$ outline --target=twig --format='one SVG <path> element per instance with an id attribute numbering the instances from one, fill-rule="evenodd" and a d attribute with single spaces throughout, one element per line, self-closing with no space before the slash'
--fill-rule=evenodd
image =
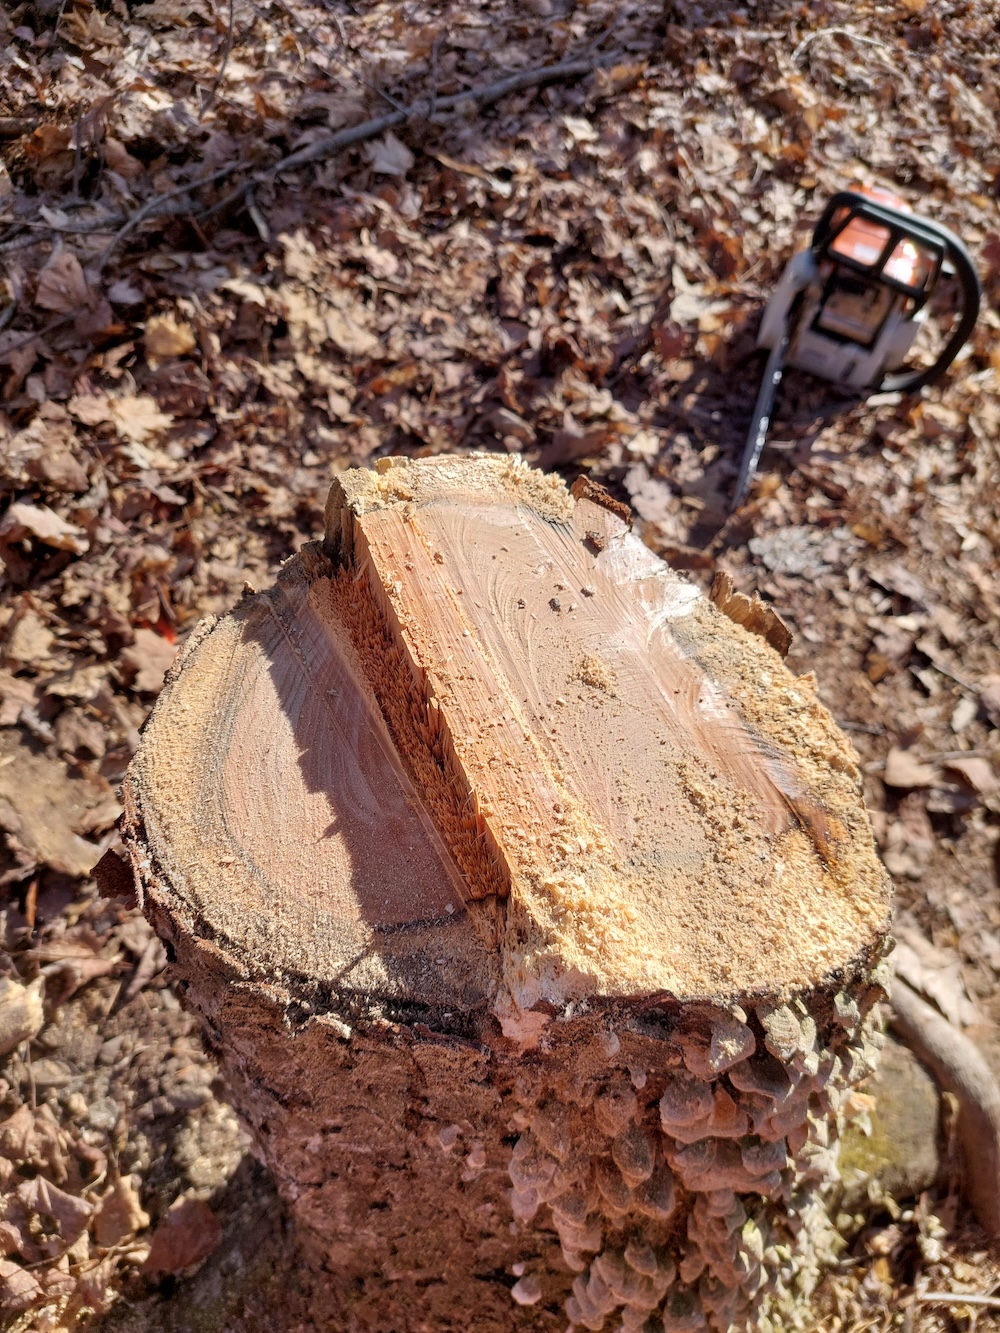
<path id="1" fill-rule="evenodd" d="M 44 337 L 76 319 L 76 313 L 61 317 L 38 330 L 29 333 L 20 339 L 2 348 L 2 352 L 4 356 L 29 344 L 37 339 Z"/>
<path id="2" fill-rule="evenodd" d="M 439 49 L 442 37 L 439 33 L 432 46 L 430 57 L 431 91 L 431 99 L 428 119 L 433 120 L 436 112 L 437 102 L 437 93 Z"/>
<path id="3" fill-rule="evenodd" d="M 243 161 L 235 161 L 194 181 L 151 199 L 125 222 L 101 256 L 98 267 L 99 272 L 103 270 L 115 249 L 128 234 L 149 217 L 174 211 L 165 205 L 204 186 L 225 178 L 250 164 Z"/>
<path id="4" fill-rule="evenodd" d="M 437 99 L 436 114 L 454 114 L 472 102 L 481 110 L 513 92 L 591 73 L 595 67 L 595 62 L 586 60 L 572 60 L 517 73 L 495 83 Z M 265 171 L 257 173 L 256 178 L 261 183 L 272 180 L 284 172 L 331 155 L 357 143 L 371 138 L 424 113 L 423 106 L 418 105 L 366 121 L 316 141 L 289 155 Z"/>
<path id="5" fill-rule="evenodd" d="M 0 254 L 9 253 L 43 243 L 52 236 L 61 235 L 81 235 L 115 231 L 126 219 L 124 215 L 118 214 L 107 218 L 63 227 L 31 223 L 25 224 L 30 230 L 28 234 L 0 244 Z"/>
<path id="6" fill-rule="evenodd" d="M 965 1188 L 980 1225 L 994 1241 L 1000 1239 L 1000 1087 L 978 1049 L 962 1032 L 922 998 L 897 975 L 893 983 L 891 1002 L 893 1011 L 892 1024 L 921 1061 L 930 1067 L 943 1086 L 957 1097 L 959 1104 L 958 1130 L 965 1160 Z"/>
<path id="7" fill-rule="evenodd" d="M 36 118 L 12 117 L 0 116 L 0 139 L 16 139 L 33 132 L 40 122 Z"/>
<path id="8" fill-rule="evenodd" d="M 80 186 L 82 175 L 83 162 L 82 155 L 82 113 L 78 112 L 74 123 L 74 164 L 72 176 L 72 198 L 80 201 Z"/>
<path id="9" fill-rule="evenodd" d="M 235 0 L 229 0 L 227 36 L 219 69 L 197 118 L 201 121 L 213 103 L 224 76 L 233 46 L 234 32 Z"/>
<path id="10" fill-rule="evenodd" d="M 59 35 L 59 30 L 67 5 L 68 0 L 61 0 L 53 31 L 57 38 Z"/>
<path id="11" fill-rule="evenodd" d="M 43 238 L 36 234 L 29 234 L 0 244 L 0 254 L 12 253 L 18 250 L 27 248 L 38 243 Z"/>
<path id="12" fill-rule="evenodd" d="M 411 110 L 401 103 L 389 93 L 372 81 L 368 80 L 367 78 L 361 77 L 361 82 L 372 91 L 397 110 L 409 115 Z"/>
<path id="13" fill-rule="evenodd" d="M 250 179 L 207 211 L 217 212 L 259 185 L 272 183 L 281 174 L 333 155 L 426 113 L 424 104 L 418 104 L 393 111 L 324 137 L 286 156 L 267 168 L 255 171 Z M 576 59 L 518 72 L 491 84 L 428 101 L 427 108 L 434 107 L 436 116 L 458 114 L 471 104 L 481 110 L 515 92 L 589 74 L 596 68 L 597 61 Z M 253 166 L 249 161 L 236 160 L 207 175 L 149 201 L 126 221 L 102 255 L 98 267 L 101 272 L 122 240 L 145 220 L 175 210 L 166 207 L 170 202 Z"/>
<path id="14" fill-rule="evenodd" d="M 801 40 L 791 55 L 791 63 L 795 64 L 802 53 L 814 40 L 826 36 L 844 36 L 851 40 L 888 50 L 892 50 L 884 41 L 866 36 L 846 27 L 819 28 L 811 33 Z"/>
<path id="15" fill-rule="evenodd" d="M 619 27 L 625 16 L 625 10 L 624 6 L 618 10 L 613 18 L 583 49 L 582 55 L 588 55 L 599 49 L 606 39 Z"/>
<path id="16" fill-rule="evenodd" d="M 268 184 L 284 172 L 335 154 L 358 143 L 373 138 L 419 114 L 420 107 L 398 110 L 360 123 L 318 140 L 287 156 L 267 169 L 255 173 L 253 179 L 241 185 L 207 211 L 207 215 L 220 211 L 235 202 L 258 184 Z M 573 61 L 522 72 L 480 89 L 472 89 L 436 100 L 436 114 L 453 114 L 471 101 L 485 107 L 511 92 L 591 72 L 594 62 Z M 435 106 L 433 96 L 429 105 Z"/>
<path id="17" fill-rule="evenodd" d="M 963 1305 L 978 1306 L 1000 1310 L 1000 1296 L 959 1293 L 950 1293 L 930 1292 L 928 1293 L 916 1293 L 916 1299 L 922 1302 L 955 1305 Z"/>
<path id="18" fill-rule="evenodd" d="M 246 200 L 247 210 L 257 230 L 261 240 L 267 244 L 270 240 L 270 231 L 263 214 L 256 203 L 255 190 L 252 188 L 246 192 Z"/>

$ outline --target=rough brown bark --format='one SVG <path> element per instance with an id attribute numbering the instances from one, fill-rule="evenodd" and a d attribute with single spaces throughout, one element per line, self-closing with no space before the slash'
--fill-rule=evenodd
<path id="1" fill-rule="evenodd" d="M 641 545 L 616 505 L 496 456 L 385 462 L 376 473 L 345 473 L 332 490 L 324 546 L 305 548 L 272 588 L 196 634 L 158 704 L 126 784 L 125 837 L 149 912 L 230 1074 L 235 1094 L 316 1256 L 341 1297 L 343 1329 L 560 1328 L 690 1329 L 787 1323 L 835 1242 L 820 1197 L 834 1173 L 842 1091 L 871 1068 L 888 906 L 851 751 L 805 679 L 796 680 L 753 627 L 775 639 L 775 623 L 724 591 L 732 622 Z"/>

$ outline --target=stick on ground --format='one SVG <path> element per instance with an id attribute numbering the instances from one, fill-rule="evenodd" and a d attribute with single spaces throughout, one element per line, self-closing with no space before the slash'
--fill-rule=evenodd
<path id="1" fill-rule="evenodd" d="M 1000 1087 L 985 1060 L 973 1042 L 897 975 L 892 988 L 892 1025 L 916 1054 L 932 1071 L 945 1089 L 952 1092 L 959 1101 L 958 1127 L 965 1165 L 965 1189 L 981 1226 L 993 1240 L 1000 1240 Z"/>

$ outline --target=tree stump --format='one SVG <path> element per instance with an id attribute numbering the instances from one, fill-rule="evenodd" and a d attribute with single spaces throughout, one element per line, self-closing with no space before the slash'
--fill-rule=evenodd
<path id="1" fill-rule="evenodd" d="M 148 912 L 230 1078 L 233 1093 L 339 1305 L 330 1328 L 388 1331 L 558 1329 L 690 1330 L 793 1326 L 835 1240 L 824 1207 L 846 1089 L 870 1070 L 878 1043 L 875 1006 L 886 980 L 887 880 L 875 852 L 853 751 L 819 701 L 813 677 L 793 678 L 763 635 L 780 644 L 784 628 L 767 609 L 717 584 L 721 611 L 631 534 L 627 510 L 588 482 L 573 489 L 506 456 L 381 461 L 375 472 L 346 472 L 331 490 L 325 537 L 285 565 L 276 586 L 194 633 L 156 706 L 125 784 L 125 840 Z"/>

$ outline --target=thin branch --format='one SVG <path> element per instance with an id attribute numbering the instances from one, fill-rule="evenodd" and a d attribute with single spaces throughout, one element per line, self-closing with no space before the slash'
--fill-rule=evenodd
<path id="1" fill-rule="evenodd" d="M 78 111 L 75 119 L 73 139 L 74 157 L 74 164 L 72 176 L 72 199 L 76 201 L 80 200 L 80 187 L 83 169 L 82 142 L 82 114 Z"/>
<path id="2" fill-rule="evenodd" d="M 393 111 L 324 137 L 286 156 L 267 168 L 254 171 L 252 177 L 207 211 L 213 213 L 236 201 L 258 185 L 271 183 L 281 174 L 333 155 L 415 118 L 425 117 L 432 108 L 436 117 L 458 115 L 471 106 L 481 111 L 511 93 L 589 74 L 596 68 L 598 61 L 575 59 L 512 74 L 494 83 L 445 97 Z M 101 256 L 99 270 L 103 269 L 123 239 L 144 221 L 166 212 L 183 211 L 164 207 L 172 201 L 244 170 L 252 170 L 252 163 L 238 159 L 207 175 L 151 200 L 128 219 Z"/>
<path id="3" fill-rule="evenodd" d="M 31 223 L 25 224 L 30 230 L 28 234 L 0 244 L 0 254 L 9 253 L 43 243 L 51 237 L 58 235 L 71 235 L 98 234 L 102 232 L 114 232 L 127 220 L 125 215 L 117 214 L 100 220 L 93 220 L 63 227 Z"/>
<path id="4" fill-rule="evenodd" d="M 61 317 L 37 330 L 31 332 L 14 342 L 2 347 L 2 354 L 5 356 L 12 352 L 28 345 L 35 340 L 42 338 L 71 322 L 76 318 L 76 313 Z"/>
<path id="5" fill-rule="evenodd" d="M 1000 1296 L 959 1293 L 928 1292 L 916 1294 L 916 1299 L 922 1302 L 944 1304 L 955 1306 L 959 1305 L 978 1306 L 993 1309 L 1000 1310 Z"/>
<path id="6" fill-rule="evenodd" d="M 495 83 L 436 99 L 436 115 L 453 115 L 473 103 L 480 111 L 512 93 L 591 73 L 595 67 L 595 61 L 577 59 L 513 74 Z M 426 104 L 419 104 L 374 118 L 320 139 L 293 153 L 255 176 L 259 184 L 272 180 L 287 171 L 334 154 L 365 140 L 373 138 L 412 118 L 426 115 L 434 102 L 430 98 Z"/>
<path id="7" fill-rule="evenodd" d="M 234 40 L 234 28 L 235 0 L 229 0 L 227 35 L 219 70 L 200 111 L 198 119 L 202 120 L 214 101 L 225 74 L 232 49 Z"/>
<path id="8" fill-rule="evenodd" d="M 36 234 L 29 234 L 0 244 L 0 254 L 12 253 L 19 250 L 24 249 L 36 244 L 43 238 Z"/>
<path id="9" fill-rule="evenodd" d="M 897 975 L 893 983 L 891 998 L 893 1014 L 891 1024 L 918 1058 L 932 1070 L 944 1088 L 955 1095 L 959 1103 L 958 1134 L 962 1144 L 965 1167 L 965 1191 L 981 1226 L 993 1240 L 1000 1240 L 1000 1088 L 984 1058 L 974 1043 Z"/>
<path id="10" fill-rule="evenodd" d="M 884 41 L 866 36 L 846 27 L 831 27 L 814 30 L 801 40 L 791 55 L 791 63 L 796 64 L 801 54 L 814 40 L 827 36 L 843 36 L 853 41 L 887 50 L 892 49 Z"/>
<path id="11" fill-rule="evenodd" d="M 125 237 L 148 218 L 176 211 L 182 211 L 165 206 L 172 202 L 204 186 L 223 179 L 248 166 L 245 161 L 235 161 L 194 181 L 151 199 L 125 222 L 101 256 L 98 267 L 99 271 L 103 270 L 114 251 Z"/>
<path id="12" fill-rule="evenodd" d="M 440 99 L 433 89 L 427 102 L 405 107 L 379 89 L 374 90 L 397 107 L 394 111 L 316 141 L 263 170 L 214 205 L 205 215 L 223 210 L 260 184 L 268 184 L 282 173 L 335 154 L 358 143 L 368 140 L 412 119 L 426 118 L 436 123 L 439 116 L 455 116 L 473 104 L 480 111 L 511 93 L 589 74 L 603 61 L 578 57 L 566 61 L 518 72 L 485 87 L 473 88 Z M 129 217 L 118 216 L 72 226 L 39 228 L 32 234 L 0 243 L 0 255 L 34 246 L 46 234 L 85 234 L 120 227 L 98 262 L 98 272 L 102 272 L 119 244 L 145 220 L 187 211 L 175 202 L 205 186 L 254 167 L 250 161 L 236 160 L 194 181 L 151 199 Z M 618 23 L 618 16 L 590 46 L 601 44 Z M 216 82 L 217 88 L 229 53 L 228 48 Z"/>
<path id="13" fill-rule="evenodd" d="M 433 121 L 437 103 L 437 93 L 439 50 L 442 37 L 439 33 L 435 38 L 431 49 L 430 62 L 431 101 L 428 118 Z"/>
<path id="14" fill-rule="evenodd" d="M 612 20 L 592 39 L 584 46 L 582 55 L 588 55 L 599 49 L 607 39 L 621 24 L 626 16 L 626 10 L 623 6 L 616 13 Z"/>

